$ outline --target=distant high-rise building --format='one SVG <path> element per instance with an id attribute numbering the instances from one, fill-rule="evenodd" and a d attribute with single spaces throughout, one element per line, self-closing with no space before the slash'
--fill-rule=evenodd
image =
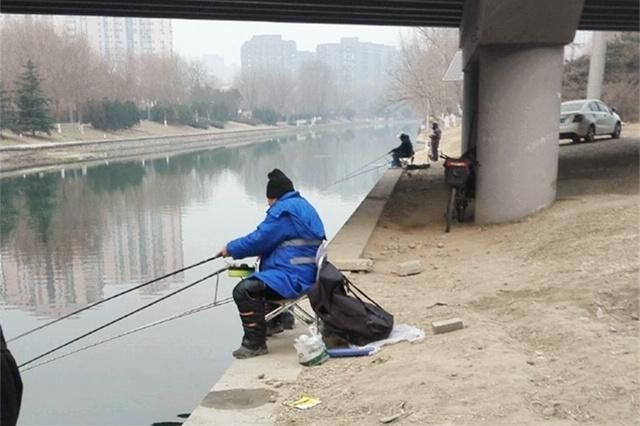
<path id="1" fill-rule="evenodd" d="M 91 47 L 102 57 L 108 60 L 119 60 L 130 54 L 137 55 L 151 54 L 159 56 L 172 53 L 173 49 L 171 20 L 164 19 L 72 16 L 13 15 L 1 15 L 3 24 L 12 22 L 27 21 L 38 22 L 48 24 L 59 34 L 69 38 L 80 37 L 86 37 Z"/>
<path id="2" fill-rule="evenodd" d="M 172 53 L 172 28 L 170 20 L 135 18 L 103 17 L 89 17 L 87 27 L 87 34 L 90 45 L 103 57 L 108 60 L 118 60 L 129 54 L 138 55 L 155 55 L 162 56 Z"/>
<path id="3" fill-rule="evenodd" d="M 310 62 L 316 60 L 316 54 L 315 52 L 307 51 L 297 51 L 296 58 L 296 68 L 300 68 L 305 62 Z"/>
<path id="4" fill-rule="evenodd" d="M 358 38 L 341 38 L 340 43 L 333 43 L 321 44 L 317 46 L 317 58 L 331 67 L 339 81 L 345 84 L 351 84 L 357 82 L 376 86 L 384 83 L 392 70 L 396 67 L 399 59 L 398 51 L 394 47 L 368 42 L 360 42 Z"/>
<path id="5" fill-rule="evenodd" d="M 243 73 L 261 70 L 279 70 L 294 71 L 297 64 L 297 53 L 295 41 L 285 40 L 279 35 L 256 35 L 244 43 L 241 48 L 241 65 Z"/>
<path id="6" fill-rule="evenodd" d="M 223 57 L 219 55 L 215 54 L 207 54 L 202 57 L 202 61 L 205 67 L 208 77 L 213 77 L 219 80 L 221 83 L 226 84 L 230 83 L 233 79 L 236 70 L 237 69 L 233 66 L 226 65 Z"/>

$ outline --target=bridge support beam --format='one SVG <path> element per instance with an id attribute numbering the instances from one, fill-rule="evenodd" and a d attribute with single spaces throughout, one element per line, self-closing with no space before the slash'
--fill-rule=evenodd
<path id="1" fill-rule="evenodd" d="M 461 32 L 465 78 L 471 77 L 471 81 L 465 83 L 465 113 L 472 113 L 463 132 L 465 145 L 470 146 L 475 142 L 479 164 L 476 193 L 475 219 L 477 223 L 494 223 L 518 220 L 550 205 L 555 200 L 557 173 L 561 79 L 562 75 L 563 45 L 573 40 L 583 6 L 583 0 L 567 0 L 560 2 L 553 0 L 478 0 L 473 2 L 466 2 Z M 473 90 L 473 79 L 477 79 L 477 90 Z"/>
<path id="2" fill-rule="evenodd" d="M 479 162 L 477 185 L 476 222 L 485 223 L 510 221 L 524 217 L 551 204 L 555 200 L 558 157 L 558 125 L 560 113 L 559 96 L 560 92 L 563 51 L 562 46 L 521 48 L 497 46 L 482 48 L 480 55 L 480 69 L 478 93 L 478 125 L 477 158 Z"/>
<path id="3" fill-rule="evenodd" d="M 605 67 L 606 54 L 607 34 L 599 31 L 593 33 L 592 42 L 592 49 L 590 59 L 590 64 L 587 89 L 587 98 L 592 99 L 599 99 L 601 96 Z"/>

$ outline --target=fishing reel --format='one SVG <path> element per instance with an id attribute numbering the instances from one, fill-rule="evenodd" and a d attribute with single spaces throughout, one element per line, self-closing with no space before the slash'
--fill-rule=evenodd
<path id="1" fill-rule="evenodd" d="M 243 279 L 246 278 L 255 272 L 256 268 L 255 265 L 251 266 L 245 263 L 238 264 L 237 263 L 233 264 L 230 264 L 228 268 L 228 276 L 234 278 L 239 278 Z"/>

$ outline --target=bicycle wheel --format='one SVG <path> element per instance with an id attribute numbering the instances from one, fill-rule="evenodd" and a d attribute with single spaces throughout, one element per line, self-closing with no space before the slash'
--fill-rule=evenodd
<path id="1" fill-rule="evenodd" d="M 463 223 L 465 220 L 466 213 L 466 209 L 468 205 L 468 203 L 466 199 L 462 193 L 460 197 L 460 198 L 456 203 L 457 215 L 457 219 L 459 223 Z"/>
<path id="2" fill-rule="evenodd" d="M 451 187 L 449 198 L 447 206 L 446 217 L 446 225 L 445 232 L 449 232 L 453 218 L 455 208 L 456 194 L 456 187 Z"/>

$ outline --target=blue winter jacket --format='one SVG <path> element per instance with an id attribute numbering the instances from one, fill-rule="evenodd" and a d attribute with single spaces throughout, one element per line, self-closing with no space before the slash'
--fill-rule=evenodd
<path id="1" fill-rule="evenodd" d="M 315 281 L 317 269 L 315 263 L 304 259 L 314 259 L 321 240 L 325 239 L 324 226 L 318 214 L 311 204 L 296 191 L 290 191 L 278 199 L 267 211 L 266 217 L 252 233 L 227 243 L 227 253 L 235 259 L 256 256 L 260 257 L 260 271 L 251 276 L 263 282 L 285 299 L 292 299 L 308 292 Z"/>

